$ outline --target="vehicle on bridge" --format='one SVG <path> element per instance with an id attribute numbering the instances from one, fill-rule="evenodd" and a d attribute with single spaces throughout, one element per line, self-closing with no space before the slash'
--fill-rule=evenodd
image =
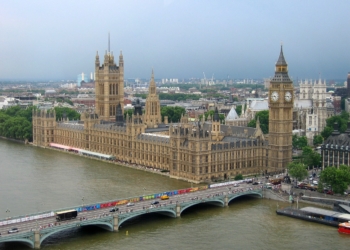
<path id="1" fill-rule="evenodd" d="M 19 232 L 18 228 L 13 228 L 9 230 L 8 233 L 10 234 Z"/>
<path id="2" fill-rule="evenodd" d="M 73 210 L 68 210 L 64 211 L 56 212 L 56 219 L 57 221 L 61 221 L 73 219 L 77 217 L 78 213 L 76 210 L 72 209 Z"/>
<path id="3" fill-rule="evenodd" d="M 169 199 L 169 196 L 165 194 L 160 197 L 162 199 L 160 200 L 165 200 Z"/>
<path id="4" fill-rule="evenodd" d="M 117 207 L 115 207 L 109 210 L 111 211 L 108 212 L 115 212 L 119 211 L 119 208 Z"/>

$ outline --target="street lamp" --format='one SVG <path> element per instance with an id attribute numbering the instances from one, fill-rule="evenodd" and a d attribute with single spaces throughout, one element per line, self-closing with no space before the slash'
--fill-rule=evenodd
<path id="1" fill-rule="evenodd" d="M 9 220 L 10 216 L 7 217 L 7 213 L 8 215 L 10 212 L 10 211 L 8 208 L 6 211 L 6 216 Z"/>
<path id="2" fill-rule="evenodd" d="M 143 196 L 145 196 L 145 192 L 146 188 L 143 188 Z"/>
<path id="3" fill-rule="evenodd" d="M 84 205 L 84 195 L 82 198 L 82 208 Z"/>

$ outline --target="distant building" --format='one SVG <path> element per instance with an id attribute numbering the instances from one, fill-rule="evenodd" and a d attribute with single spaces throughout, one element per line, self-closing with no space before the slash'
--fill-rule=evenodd
<path id="1" fill-rule="evenodd" d="M 83 82 L 87 83 L 91 81 L 92 79 L 91 80 L 87 74 L 84 74 L 84 72 L 80 73 L 82 74 L 77 75 L 77 87 L 81 87 L 81 83 Z M 92 74 L 91 75 L 92 77 Z"/>
<path id="2" fill-rule="evenodd" d="M 56 90 L 52 89 L 48 89 L 50 90 L 45 90 L 45 96 L 55 96 L 56 94 Z"/>
<path id="3" fill-rule="evenodd" d="M 304 131 L 310 145 L 314 144 L 313 143 L 313 139 L 315 135 L 319 135 L 323 130 L 326 125 L 326 120 L 329 116 L 328 114 L 329 106 L 327 102 L 326 81 L 319 80 L 317 81 L 307 80 L 300 82 L 300 89 L 299 98 L 295 100 L 294 106 L 293 117 L 293 130 L 300 130 Z"/>
<path id="4" fill-rule="evenodd" d="M 333 99 L 333 104 L 335 113 L 337 114 L 341 113 L 341 97 L 339 96 L 334 96 Z"/>
<path id="5" fill-rule="evenodd" d="M 336 122 L 334 125 L 334 129 L 331 135 L 324 142 L 321 147 L 322 165 L 322 169 L 329 166 L 339 167 L 342 164 L 346 165 L 350 165 L 350 122 L 348 122 L 348 127 L 345 133 L 340 133 L 338 129 L 338 125 Z"/>

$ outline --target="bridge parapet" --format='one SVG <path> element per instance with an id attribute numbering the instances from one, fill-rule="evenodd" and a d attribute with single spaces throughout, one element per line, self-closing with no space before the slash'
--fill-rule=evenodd
<path id="1" fill-rule="evenodd" d="M 127 221 L 133 218 L 150 213 L 158 213 L 175 218 L 181 216 L 182 212 L 192 206 L 199 204 L 207 204 L 224 207 L 228 205 L 235 198 L 246 195 L 262 197 L 262 188 L 244 188 L 231 190 L 230 186 L 225 188 L 211 189 L 211 191 L 203 195 L 199 192 L 197 197 L 189 196 L 181 201 L 177 198 L 181 196 L 174 195 L 167 204 L 159 204 L 154 206 L 140 207 L 142 205 L 129 208 L 124 212 L 109 213 L 109 209 L 100 212 L 96 211 L 86 211 L 80 214 L 85 216 L 83 217 L 79 216 L 78 218 L 70 221 L 56 222 L 50 224 L 46 224 L 44 228 L 35 226 L 35 231 L 21 231 L 14 234 L 2 235 L 0 238 L 0 242 L 21 242 L 33 248 L 39 248 L 43 241 L 49 236 L 61 231 L 69 229 L 91 225 L 97 226 L 110 231 L 117 231 L 120 226 Z M 29 223 L 27 220 L 20 220 L 16 223 Z M 102 208 L 108 208 L 106 207 L 96 207 L 95 210 Z M 27 229 L 28 230 L 32 227 L 28 224 Z M 50 217 L 51 213 L 44 213 Z M 10 226 L 7 223 L 1 226 Z M 51 222 L 55 220 L 50 218 Z M 24 218 L 23 216 L 18 218 Z"/>

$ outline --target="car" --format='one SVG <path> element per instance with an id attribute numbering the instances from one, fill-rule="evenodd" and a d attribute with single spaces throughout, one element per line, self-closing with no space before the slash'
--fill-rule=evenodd
<path id="1" fill-rule="evenodd" d="M 253 182 L 252 185 L 258 185 L 260 183 L 256 182 Z"/>
<path id="2" fill-rule="evenodd" d="M 166 195 L 162 195 L 161 198 L 160 196 L 161 200 L 165 200 L 169 199 L 169 196 L 165 194 Z"/>
<path id="3" fill-rule="evenodd" d="M 236 187 L 239 187 L 239 184 L 235 184 L 232 186 Z"/>
<path id="4" fill-rule="evenodd" d="M 331 190 L 325 190 L 324 192 L 329 195 L 333 195 L 335 193 Z"/>
<path id="5" fill-rule="evenodd" d="M 111 211 L 108 212 L 115 212 L 119 211 L 119 208 L 116 207 L 109 210 Z"/>
<path id="6" fill-rule="evenodd" d="M 313 179 L 313 184 L 316 185 L 318 185 L 318 181 L 314 180 Z"/>
<path id="7" fill-rule="evenodd" d="M 159 201 L 155 201 L 151 202 L 151 205 L 154 205 L 159 204 Z"/>
<path id="8" fill-rule="evenodd" d="M 129 202 L 129 204 L 128 202 L 126 206 L 128 207 L 136 205 L 135 204 L 131 202 Z"/>
<path id="9" fill-rule="evenodd" d="M 13 228 L 8 231 L 9 234 L 14 233 L 15 233 L 19 232 L 18 228 Z"/>

